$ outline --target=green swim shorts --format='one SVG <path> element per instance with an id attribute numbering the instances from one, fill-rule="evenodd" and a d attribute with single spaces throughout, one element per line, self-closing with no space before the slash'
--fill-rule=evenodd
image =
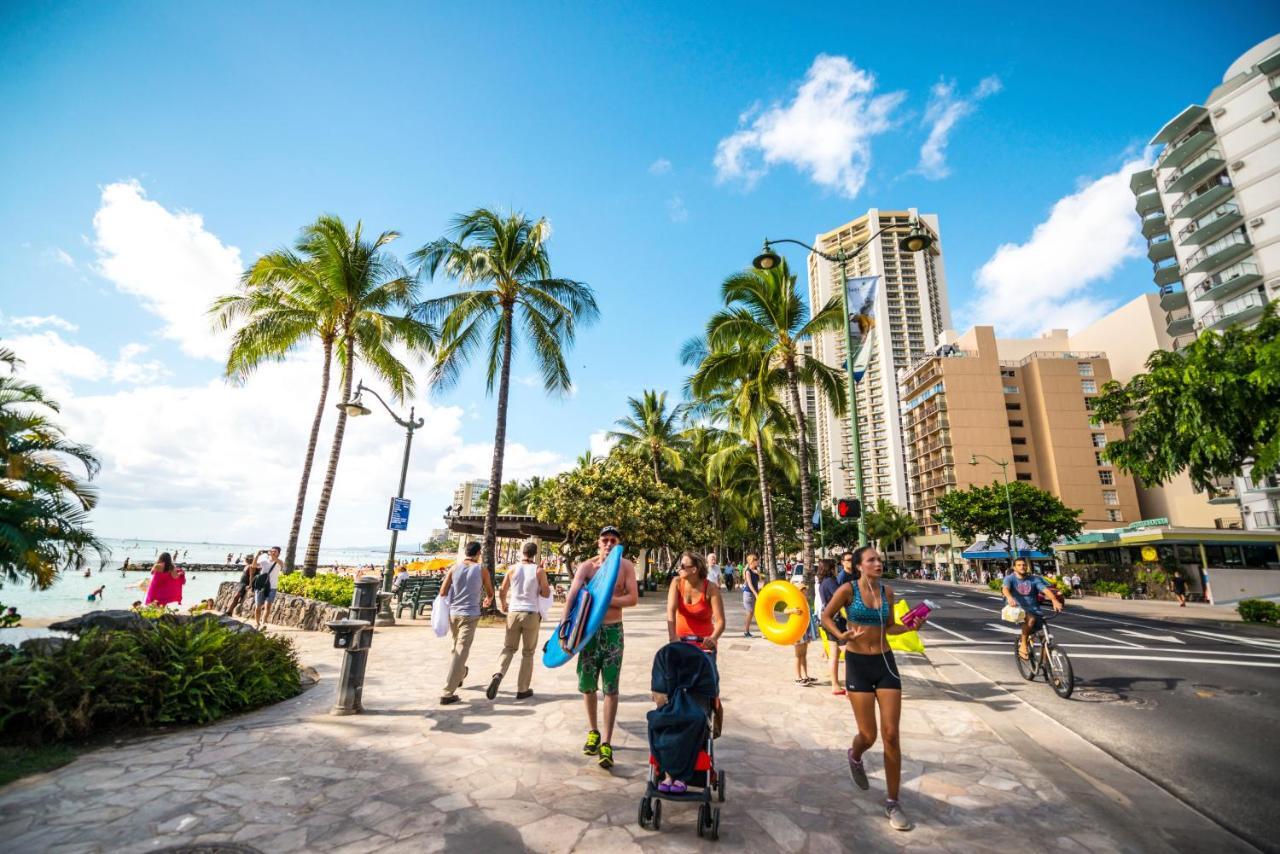
<path id="1" fill-rule="evenodd" d="M 622 623 L 604 624 L 583 648 L 577 657 L 577 670 L 580 693 L 596 693 L 599 681 L 603 681 L 603 694 L 616 696 L 619 692 L 619 679 L 623 656 L 624 640 Z"/>

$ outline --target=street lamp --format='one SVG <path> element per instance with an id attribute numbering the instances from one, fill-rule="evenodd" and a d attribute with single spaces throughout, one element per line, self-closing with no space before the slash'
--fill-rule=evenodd
<path id="1" fill-rule="evenodd" d="M 765 239 L 762 252 L 753 259 L 753 267 L 760 270 L 772 270 L 783 261 L 772 247 L 780 243 L 792 243 L 807 249 L 825 260 L 838 265 L 840 273 L 840 293 L 844 314 L 844 331 L 847 362 L 846 366 L 850 429 L 854 460 L 856 493 L 859 504 L 863 511 L 858 520 L 859 545 L 867 544 L 865 487 L 863 478 L 861 445 L 857 419 L 857 391 L 853 368 L 857 354 L 854 350 L 849 324 L 850 314 L 847 291 L 847 264 L 865 250 L 874 240 L 892 226 L 887 226 L 874 234 L 851 252 L 846 252 L 843 247 L 838 247 L 835 253 L 828 253 L 795 239 Z M 923 229 L 918 220 L 912 219 L 908 234 L 899 241 L 899 248 L 905 252 L 920 252 L 932 246 L 934 239 L 931 234 Z"/>
<path id="2" fill-rule="evenodd" d="M 397 496 L 398 500 L 403 498 L 414 430 L 424 427 L 425 419 L 416 417 L 412 406 L 407 419 L 400 418 L 373 389 L 365 387 L 359 381 L 354 397 L 335 405 L 350 417 L 358 417 L 371 414 L 371 409 L 362 402 L 362 393 L 367 391 L 374 396 L 398 425 L 406 429 L 406 440 Z M 390 606 L 392 582 L 399 531 L 392 529 L 388 559 L 384 573 L 380 601 L 380 609 L 375 621 L 375 626 L 388 626 L 396 624 Z"/>
<path id="3" fill-rule="evenodd" d="M 998 460 L 985 454 L 971 454 L 969 464 L 973 466 L 979 465 L 978 458 L 980 456 L 1001 467 L 1011 532 L 1011 545 L 1012 551 L 1010 561 L 1010 568 L 1015 557 L 1020 554 L 1016 532 L 1014 525 L 1014 518 L 1007 475 L 1007 469 L 1009 462 L 1005 460 Z"/>

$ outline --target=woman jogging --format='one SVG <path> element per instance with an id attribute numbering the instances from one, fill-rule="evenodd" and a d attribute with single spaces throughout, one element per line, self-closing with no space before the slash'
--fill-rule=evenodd
<path id="1" fill-rule="evenodd" d="M 898 801 L 901 772 L 901 751 L 899 739 L 899 724 L 901 712 L 901 681 L 895 660 L 886 636 L 911 631 L 899 623 L 893 613 L 894 591 L 882 583 L 883 561 L 876 549 L 866 545 L 854 551 L 853 562 L 860 575 L 858 579 L 841 585 L 824 607 L 822 622 L 827 632 L 844 643 L 848 697 L 856 720 L 857 732 L 848 753 L 851 776 L 858 787 L 866 791 L 870 786 L 862 757 L 877 739 L 877 705 L 879 709 L 887 792 L 886 814 L 893 829 L 906 831 L 912 828 Z M 846 609 L 849 628 L 841 632 L 834 618 L 842 608 Z"/>

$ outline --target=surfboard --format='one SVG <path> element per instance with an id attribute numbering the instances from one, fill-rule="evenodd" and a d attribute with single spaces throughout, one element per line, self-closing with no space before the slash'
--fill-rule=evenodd
<path id="1" fill-rule="evenodd" d="M 552 668 L 560 666 L 568 662 L 579 652 L 601 627 L 610 603 L 621 565 L 623 547 L 619 545 L 614 547 L 591 579 L 577 594 L 565 618 L 556 628 L 543 647 L 543 665 Z"/>

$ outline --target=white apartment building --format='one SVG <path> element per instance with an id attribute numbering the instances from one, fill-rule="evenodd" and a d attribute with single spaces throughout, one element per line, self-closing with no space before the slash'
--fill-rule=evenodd
<path id="1" fill-rule="evenodd" d="M 481 496 L 488 491 L 489 482 L 486 478 L 462 482 L 454 489 L 453 502 L 453 508 L 462 508 L 458 512 L 464 515 L 472 515 L 485 513 L 487 509 L 485 499 Z"/>
<path id="2" fill-rule="evenodd" d="M 1130 179 L 1148 248 L 1174 348 L 1181 347 L 1202 332 L 1255 322 L 1266 304 L 1280 297 L 1280 108 L 1280 34 L 1257 45 L 1234 62 L 1203 104 L 1191 104 L 1167 123 L 1150 141 L 1163 147 L 1152 168 L 1134 174 Z M 1242 477 L 1219 485 L 1212 500 L 1225 504 L 1239 503 L 1245 528 L 1280 528 L 1280 484 L 1273 478 L 1257 488 Z"/>
<path id="3" fill-rule="evenodd" d="M 847 277 L 880 275 L 875 301 L 875 323 L 864 346 L 872 347 L 869 369 L 858 386 L 858 420 L 866 504 L 872 507 L 882 498 L 908 508 L 908 480 L 896 372 L 935 347 L 951 320 L 939 239 L 938 216 L 918 213 L 916 209 L 890 211 L 873 208 L 862 216 L 815 238 L 814 245 L 831 255 L 841 248 L 850 255 L 883 228 L 884 232 L 847 264 Z M 827 399 L 817 395 L 810 403 L 816 412 L 815 427 L 818 469 L 832 496 L 855 496 L 853 449 L 848 416 L 836 418 Z M 811 253 L 808 258 L 809 296 L 815 311 L 839 293 L 840 273 L 835 264 Z M 843 368 L 846 363 L 844 334 L 839 330 L 818 336 L 813 343 L 815 357 L 829 365 Z M 902 251 L 898 245 L 915 219 L 935 239 L 931 249 L 914 253 Z"/>

